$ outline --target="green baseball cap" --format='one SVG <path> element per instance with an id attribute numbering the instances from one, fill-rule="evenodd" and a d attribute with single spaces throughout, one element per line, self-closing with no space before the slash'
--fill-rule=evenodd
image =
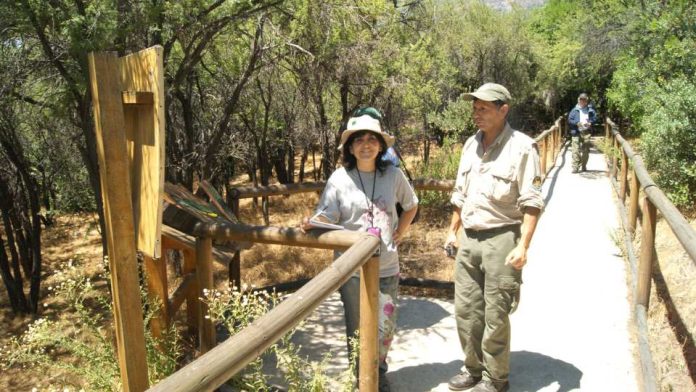
<path id="1" fill-rule="evenodd" d="M 479 87 L 475 92 L 463 94 L 463 100 L 473 100 L 477 99 L 490 102 L 497 101 L 501 101 L 505 103 L 511 102 L 512 98 L 508 90 L 503 86 L 499 84 L 493 83 L 486 83 Z"/>

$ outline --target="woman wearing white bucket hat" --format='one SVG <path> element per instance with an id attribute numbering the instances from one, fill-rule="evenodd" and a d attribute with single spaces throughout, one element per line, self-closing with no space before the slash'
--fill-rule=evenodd
<path id="1" fill-rule="evenodd" d="M 356 111 L 348 121 L 338 147 L 342 152 L 343 167 L 336 170 L 330 177 L 318 204 L 316 212 L 321 220 L 341 225 L 348 230 L 362 230 L 375 229 L 381 236 L 380 259 L 380 297 L 385 301 L 380 316 L 380 369 L 379 392 L 391 390 L 385 374 L 387 370 L 386 356 L 396 327 L 396 310 L 394 306 L 398 292 L 399 266 L 397 247 L 407 231 L 417 211 L 418 199 L 404 173 L 382 157 L 388 148 L 394 144 L 395 138 L 381 129 L 381 113 L 373 108 L 369 107 Z M 355 274 L 339 289 L 344 306 L 347 336 L 354 337 L 359 327 L 359 275 Z M 398 217 L 395 205 L 398 201 L 405 211 Z M 302 224 L 303 230 L 312 229 L 307 217 Z M 340 252 L 335 252 L 335 257 L 339 257 Z"/>

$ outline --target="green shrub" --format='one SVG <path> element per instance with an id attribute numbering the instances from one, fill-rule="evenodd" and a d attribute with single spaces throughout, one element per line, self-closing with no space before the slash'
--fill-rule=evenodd
<path id="1" fill-rule="evenodd" d="M 696 200 L 696 129 L 696 84 L 685 78 L 681 77 L 667 82 L 664 86 L 651 92 L 643 101 L 648 101 L 652 110 L 648 111 L 644 117 L 642 123 L 644 128 L 641 139 L 641 150 L 648 168 L 654 175 L 655 181 L 678 207 L 692 208 Z"/>
<path id="2" fill-rule="evenodd" d="M 455 137 L 446 137 L 443 143 L 443 147 L 430 157 L 428 164 L 419 163 L 416 169 L 416 177 L 421 178 L 427 178 L 447 180 L 455 180 L 458 168 L 461 148 Z M 422 206 L 433 207 L 449 205 L 449 201 L 451 194 L 450 192 L 432 191 L 422 191 L 419 196 L 419 204 Z"/>
<path id="3" fill-rule="evenodd" d="M 71 260 L 66 269 L 57 271 L 58 283 L 48 289 L 53 296 L 67 305 L 67 310 L 61 312 L 63 317 L 55 320 L 40 318 L 31 324 L 26 332 L 20 336 L 11 340 L 7 346 L 2 348 L 0 359 L 0 369 L 15 366 L 45 370 L 45 374 L 62 375 L 51 382 L 61 384 L 58 389 L 62 390 L 67 387 L 82 388 L 95 391 L 121 391 L 120 376 L 111 327 L 112 303 L 109 293 L 95 287 L 91 279 L 84 276 L 82 268 L 78 268 L 78 263 Z M 180 340 L 174 327 L 164 333 L 161 339 L 156 339 L 146 330 L 145 335 L 149 380 L 152 385 L 170 374 L 176 369 L 177 361 L 181 351 Z M 155 303 L 146 303 L 145 323 L 154 316 Z M 102 273 L 98 280 L 102 278 L 108 282 L 108 274 Z M 143 301 L 147 301 L 147 294 L 142 290 Z M 47 389 L 54 389 L 57 385 L 48 385 Z"/>
<path id="4" fill-rule="evenodd" d="M 273 355 L 277 358 L 278 369 L 282 369 L 284 380 L 289 392 L 319 392 L 332 390 L 331 379 L 326 376 L 324 370 L 330 357 L 328 353 L 320 363 L 312 362 L 301 356 L 299 347 L 292 343 L 291 338 L 295 330 L 293 329 L 278 342 L 270 346 L 264 353 L 231 379 L 227 381 L 228 385 L 240 390 L 259 391 L 269 391 L 269 376 L 263 373 L 263 359 Z M 248 326 L 255 320 L 270 311 L 280 300 L 277 293 L 268 293 L 264 291 L 249 291 L 245 285 L 241 290 L 235 287 L 230 287 L 222 291 L 214 290 L 205 292 L 203 301 L 208 304 L 208 313 L 213 322 L 222 324 L 232 336 Z M 345 391 L 353 391 L 354 372 L 356 360 L 354 356 L 350 360 L 349 368 L 343 372 L 339 381 L 341 389 Z M 360 352 L 354 345 L 354 353 Z"/>

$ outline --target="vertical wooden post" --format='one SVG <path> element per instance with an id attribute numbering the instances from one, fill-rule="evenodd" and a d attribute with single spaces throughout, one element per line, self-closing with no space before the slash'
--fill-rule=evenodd
<path id="1" fill-rule="evenodd" d="M 199 289 L 198 294 L 200 298 L 204 297 L 203 292 L 213 288 L 212 251 L 212 238 L 196 238 L 196 256 L 197 266 L 196 270 Z M 214 347 L 216 343 L 215 327 L 211 320 L 206 317 L 208 311 L 208 307 L 205 303 L 201 302 L 199 306 L 198 324 L 199 328 L 199 341 L 201 354 L 206 353 Z"/>
<path id="2" fill-rule="evenodd" d="M 630 187 L 629 217 L 629 228 L 632 234 L 634 234 L 636 229 L 636 225 L 638 213 L 638 206 L 639 194 L 640 190 L 639 188 L 639 184 L 636 173 L 634 169 L 631 174 Z"/>
<path id="3" fill-rule="evenodd" d="M 379 347 L 378 339 L 379 301 L 378 297 L 379 285 L 379 256 L 370 258 L 363 266 L 361 270 L 360 289 L 360 323 L 359 340 L 360 338 L 359 389 L 362 392 L 376 392 L 378 384 Z"/>
<path id="4" fill-rule="evenodd" d="M 198 327 L 200 311 L 200 302 L 198 294 L 201 292 L 197 278 L 193 284 L 186 297 L 187 317 L 188 332 L 192 335 L 198 334 L 199 329 Z M 191 273 L 195 273 L 197 264 L 196 259 L 196 253 L 188 248 L 183 251 L 184 262 L 183 269 L 183 273 L 185 276 Z"/>
<path id="5" fill-rule="evenodd" d="M 651 285 L 651 275 L 653 259 L 656 221 L 656 208 L 646 195 L 643 199 L 642 212 L 642 230 L 641 247 L 639 265 L 637 291 L 636 297 L 637 304 L 644 306 L 647 310 L 649 306 L 649 302 Z"/>
<path id="6" fill-rule="evenodd" d="M 613 145 L 614 149 L 612 151 L 612 162 L 611 173 L 611 178 L 614 179 L 616 178 L 618 162 L 618 149 L 620 148 L 618 143 L 618 139 L 615 137 L 613 137 Z"/>
<path id="7" fill-rule="evenodd" d="M 239 206 L 240 202 L 239 198 L 233 198 L 232 201 L 232 208 L 234 215 L 238 218 L 236 219 L 240 219 L 239 214 Z"/>
<path id="8" fill-rule="evenodd" d="M 269 208 L 269 198 L 270 197 L 266 196 L 262 198 L 262 211 L 264 222 L 264 223 L 267 227 L 270 223 Z"/>
<path id="9" fill-rule="evenodd" d="M 548 146 L 547 151 L 547 152 L 551 155 L 546 157 L 547 162 L 546 163 L 547 170 L 550 170 L 550 166 L 552 166 L 552 164 L 554 157 L 554 150 L 553 133 L 552 133 L 546 138 L 548 138 L 547 145 Z"/>
<path id="10" fill-rule="evenodd" d="M 607 117 L 605 120 L 604 126 L 605 128 L 605 144 L 608 143 L 610 135 L 610 125 Z"/>
<path id="11" fill-rule="evenodd" d="M 546 165 L 547 137 L 543 137 L 541 145 L 540 160 L 540 167 L 541 171 L 542 179 L 546 178 Z"/>
<path id="12" fill-rule="evenodd" d="M 234 255 L 228 267 L 228 277 L 231 284 L 236 287 L 241 288 L 241 250 L 236 250 Z"/>
<path id="13" fill-rule="evenodd" d="M 622 204 L 625 202 L 627 187 L 627 182 L 628 168 L 629 164 L 628 157 L 624 149 L 622 147 L 621 150 L 622 155 L 621 164 L 620 187 L 620 197 Z"/>
<path id="14" fill-rule="evenodd" d="M 123 389 L 128 392 L 137 392 L 146 390 L 148 386 L 148 373 L 147 369 L 142 308 L 137 268 L 135 228 L 131 195 L 129 159 L 127 150 L 121 89 L 119 77 L 119 61 L 115 53 L 89 53 L 88 60 L 95 126 L 96 143 L 104 208 L 107 244 L 111 278 L 117 351 Z"/>
<path id="15" fill-rule="evenodd" d="M 155 338 L 161 338 L 163 332 L 167 330 L 170 324 L 170 313 L 168 297 L 168 287 L 167 278 L 166 261 L 163 256 L 158 259 L 154 259 L 148 255 L 143 255 L 144 267 L 147 278 L 148 292 L 149 297 L 157 303 L 158 307 L 157 315 L 151 320 L 151 327 L 152 333 Z"/>

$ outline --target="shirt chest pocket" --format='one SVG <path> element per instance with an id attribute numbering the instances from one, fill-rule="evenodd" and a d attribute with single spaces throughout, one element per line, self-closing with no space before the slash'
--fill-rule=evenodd
<path id="1" fill-rule="evenodd" d="M 472 165 L 471 161 L 464 161 L 461 168 L 459 175 L 461 178 L 461 180 L 457 190 L 465 196 L 469 193 L 470 183 L 470 174 L 472 169 Z"/>
<path id="2" fill-rule="evenodd" d="M 505 165 L 497 165 L 490 168 L 490 195 L 493 200 L 504 202 L 515 202 L 518 196 L 517 185 L 514 167 Z"/>

